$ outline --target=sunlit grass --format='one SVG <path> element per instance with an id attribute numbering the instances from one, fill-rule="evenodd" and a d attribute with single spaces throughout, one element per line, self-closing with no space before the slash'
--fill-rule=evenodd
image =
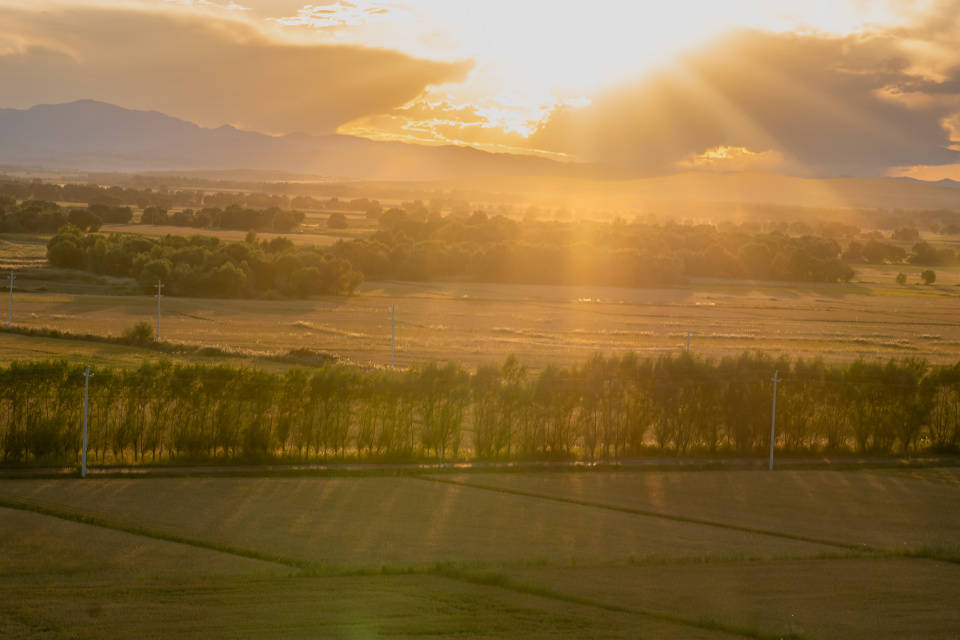
<path id="1" fill-rule="evenodd" d="M 899 558 L 850 557 L 846 558 L 764 562 L 688 564 L 634 567 L 604 567 L 507 569 L 506 574 L 513 580 L 551 585 L 554 590 L 625 607 L 643 607 L 654 612 L 698 611 L 706 620 L 720 620 L 734 628 L 761 630 L 771 637 L 794 636 L 816 638 L 840 637 L 866 640 L 881 637 L 915 637 L 950 638 L 957 626 L 951 598 L 960 585 L 954 565 Z"/>
<path id="2" fill-rule="evenodd" d="M 922 470 L 898 472 L 782 471 L 759 480 L 757 472 L 717 471 L 662 473 L 601 472 L 578 474 L 488 474 L 449 478 L 500 490 L 518 491 L 555 498 L 571 497 L 597 505 L 646 511 L 813 537 L 865 548 L 898 549 L 957 544 L 960 525 L 960 497 L 954 485 L 926 482 L 927 478 L 943 475 L 944 471 Z"/>
<path id="3" fill-rule="evenodd" d="M 958 626 L 953 599 L 958 590 L 956 523 L 951 521 L 958 485 L 953 467 L 886 471 L 716 472 L 709 471 L 476 474 L 465 477 L 472 483 L 520 488 L 548 499 L 406 477 L 285 477 L 0 480 L 0 578 L 0 632 L 6 637 L 78 637 L 110 635 L 202 637 L 231 635 L 265 637 L 367 636 L 512 637 L 803 638 L 952 637 Z M 875 549 L 839 548 L 793 541 L 759 531 L 764 528 L 857 540 L 870 530 Z M 606 504 L 688 514 L 705 521 L 700 524 L 604 508 Z M 709 519 L 741 528 L 710 525 Z"/>
<path id="4" fill-rule="evenodd" d="M 403 366 L 431 360 L 458 360 L 472 367 L 481 362 L 501 362 L 511 353 L 533 368 L 581 361 L 594 352 L 617 353 L 636 351 L 644 355 L 675 353 L 685 348 L 688 331 L 692 351 L 717 358 L 747 350 L 835 360 L 916 356 L 939 362 L 955 362 L 960 344 L 960 298 L 946 286 L 929 295 L 930 304 L 918 304 L 928 288 L 920 286 L 884 287 L 881 295 L 832 294 L 832 286 L 786 287 L 724 285 L 665 289 L 632 289 L 481 284 L 372 282 L 364 284 L 356 296 L 307 300 L 229 300 L 165 297 L 161 303 L 161 336 L 172 341 L 265 355 L 303 347 L 334 354 L 360 364 L 388 364 L 390 352 L 390 306 L 397 304 L 397 362 Z M 139 321 L 154 322 L 157 301 L 152 297 L 50 292 L 14 294 L 14 322 L 20 326 L 53 328 L 78 333 L 117 335 Z M 27 343 L 12 344 L 0 335 L 0 357 L 12 359 L 21 348 L 21 357 L 30 353 Z M 79 344 L 62 344 L 63 354 L 92 351 Z M 56 345 L 37 345 L 44 357 L 57 354 Z M 25 289 L 43 281 L 29 281 Z"/>
<path id="5" fill-rule="evenodd" d="M 70 480 L 0 481 L 0 499 L 25 501 L 49 508 L 67 508 L 110 521 L 262 553 L 333 565 L 410 564 L 424 565 L 439 561 L 516 562 L 539 556 L 593 563 L 636 555 L 675 557 L 719 553 L 816 554 L 829 549 L 822 545 L 731 530 L 704 531 L 700 525 L 604 511 L 410 478 L 179 478 L 142 480 L 92 479 L 80 484 Z"/>

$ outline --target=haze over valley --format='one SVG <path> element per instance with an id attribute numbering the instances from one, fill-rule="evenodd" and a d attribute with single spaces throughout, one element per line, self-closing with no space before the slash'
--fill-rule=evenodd
<path id="1" fill-rule="evenodd" d="M 669 2 L 517 0 L 0 0 L 0 297 L 7 309 L 0 340 L 0 638 L 722 638 L 957 638 L 960 634 L 960 55 L 960 0 L 676 0 Z"/>

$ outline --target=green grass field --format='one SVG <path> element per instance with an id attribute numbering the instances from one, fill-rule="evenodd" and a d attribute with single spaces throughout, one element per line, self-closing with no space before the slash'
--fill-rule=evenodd
<path id="1" fill-rule="evenodd" d="M 957 513 L 960 509 L 960 475 L 955 467 L 892 470 L 566 472 L 361 476 L 4 479 L 0 490 L 0 637 L 315 637 L 360 638 L 391 637 L 816 638 L 951 638 L 960 633 Z"/>

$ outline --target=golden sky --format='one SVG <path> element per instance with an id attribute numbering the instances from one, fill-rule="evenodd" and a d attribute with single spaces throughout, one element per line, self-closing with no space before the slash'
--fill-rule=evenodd
<path id="1" fill-rule="evenodd" d="M 77 0 L 66 2 L 0 0 L 0 108 L 91 98 L 137 109 L 153 109 L 210 127 L 226 124 L 266 133 L 341 133 L 430 144 L 454 144 L 603 164 L 619 172 L 641 174 L 701 170 L 763 170 L 805 175 L 909 175 L 923 178 L 960 177 L 960 3 L 956 0 L 904 1 L 828 0 L 791 1 L 753 0 L 643 2 L 639 0 L 333 0 L 305 4 L 300 0 Z"/>

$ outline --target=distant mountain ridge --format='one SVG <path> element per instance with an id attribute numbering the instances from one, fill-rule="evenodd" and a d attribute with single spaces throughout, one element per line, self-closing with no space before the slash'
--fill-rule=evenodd
<path id="1" fill-rule="evenodd" d="M 462 177 L 484 177 L 514 175 L 566 175 L 579 167 L 532 156 L 490 153 L 466 147 L 417 145 L 397 142 L 382 142 L 344 135 L 315 136 L 303 134 L 276 136 L 240 130 L 228 125 L 210 129 L 154 111 L 133 110 L 93 100 L 83 100 L 61 104 L 39 105 L 26 109 L 0 109 L 0 164 L 94 171 L 232 170 L 236 169 L 277 170 L 349 178 L 385 180 L 429 180 Z"/>
<path id="2" fill-rule="evenodd" d="M 768 204 L 803 207 L 960 210 L 960 181 L 927 182 L 909 178 L 807 178 L 770 173 L 740 173 L 692 172 L 650 177 L 633 177 L 596 165 L 558 162 L 531 156 L 490 153 L 467 147 L 422 145 L 376 141 L 344 135 L 315 136 L 303 134 L 272 136 L 228 126 L 207 128 L 154 111 L 136 111 L 89 99 L 63 104 L 39 105 L 26 109 L 0 109 L 0 165 L 83 172 L 164 173 L 200 171 L 261 172 L 280 182 L 294 175 L 368 181 L 418 181 L 440 188 L 505 195 L 515 201 L 534 200 L 556 207 L 677 213 L 686 207 L 694 217 L 716 205 L 728 210 L 738 204 Z"/>

